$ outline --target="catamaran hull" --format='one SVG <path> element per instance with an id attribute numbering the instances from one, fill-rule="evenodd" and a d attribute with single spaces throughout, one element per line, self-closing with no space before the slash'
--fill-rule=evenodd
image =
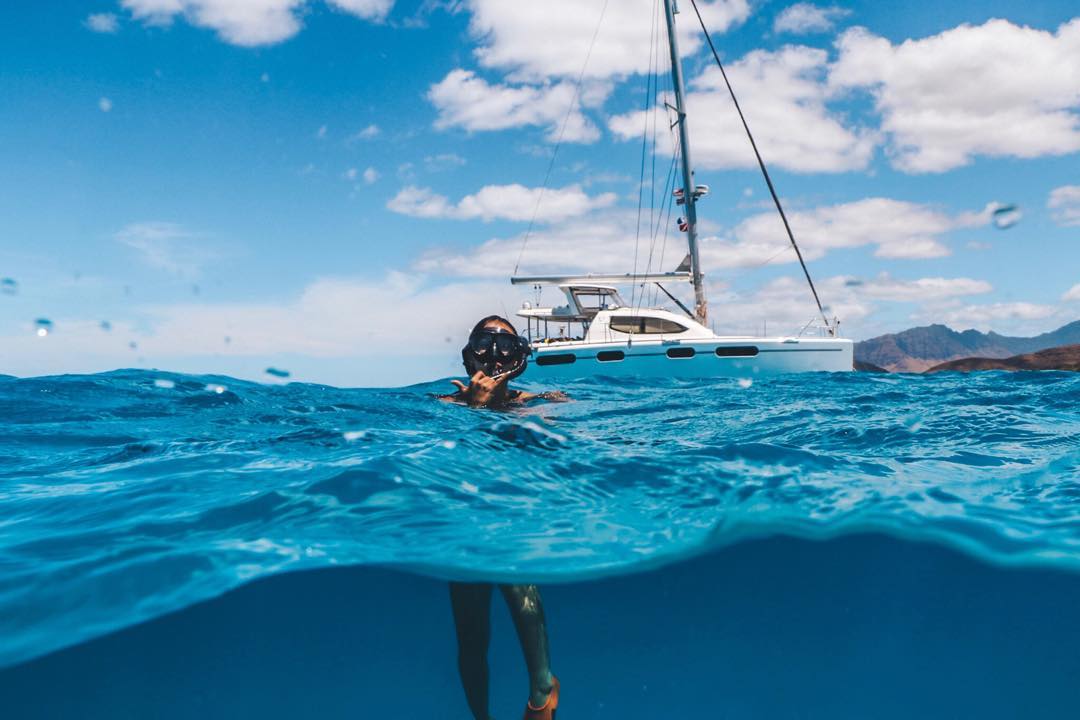
<path id="1" fill-rule="evenodd" d="M 534 381 L 569 379 L 596 376 L 632 377 L 711 378 L 717 377 L 754 378 L 798 372 L 848 372 L 853 370 L 853 342 L 845 339 L 741 339 L 671 343 L 639 341 L 632 343 L 557 343 L 536 347 L 524 379 Z"/>

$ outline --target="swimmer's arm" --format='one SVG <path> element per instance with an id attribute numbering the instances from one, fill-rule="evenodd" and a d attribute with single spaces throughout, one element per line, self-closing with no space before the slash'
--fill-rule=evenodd
<path id="1" fill-rule="evenodd" d="M 522 390 L 516 398 L 517 402 L 525 403 L 534 400 L 546 400 L 552 402 L 569 402 L 570 398 L 567 394 L 561 391 L 547 391 L 540 393 L 529 393 Z"/>

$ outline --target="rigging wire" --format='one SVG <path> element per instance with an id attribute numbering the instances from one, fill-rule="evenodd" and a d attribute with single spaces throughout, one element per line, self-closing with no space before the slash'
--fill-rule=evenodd
<path id="1" fill-rule="evenodd" d="M 830 334 L 835 335 L 835 330 L 828 319 L 801 252 L 797 244 L 782 205 L 746 120 L 715 46 L 704 22 L 695 0 L 690 0 L 701 27 L 713 56 L 718 66 L 750 142 L 776 207 L 780 215 L 792 246 L 795 251 L 820 313 Z"/>
<path id="2" fill-rule="evenodd" d="M 571 115 L 579 99 L 585 73 L 609 4 L 609 0 L 605 0 L 602 8 L 580 73 L 577 80 L 573 97 L 562 122 L 560 129 L 534 208 L 533 212 L 516 261 L 513 274 L 517 275 L 521 260 L 535 223 L 538 212 L 546 189 Z"/>
<path id="3" fill-rule="evenodd" d="M 635 306 L 635 296 L 637 288 L 637 274 L 641 233 L 641 225 L 643 208 L 646 155 L 648 148 L 650 111 L 654 102 L 653 98 L 654 80 L 655 76 L 654 67 L 656 40 L 656 12 L 654 12 L 652 26 L 650 32 L 650 53 L 646 83 L 644 117 L 644 125 L 642 137 L 641 160 L 639 174 L 639 189 L 635 236 L 635 243 L 632 281 L 631 288 L 631 307 Z M 650 217 L 649 226 L 651 234 L 652 220 L 652 211 L 655 200 L 655 155 L 653 161 L 653 170 L 650 189 L 653 196 L 650 205 Z M 655 145 L 655 119 L 653 120 Z M 659 0 L 656 0 L 656 7 L 658 8 Z"/>

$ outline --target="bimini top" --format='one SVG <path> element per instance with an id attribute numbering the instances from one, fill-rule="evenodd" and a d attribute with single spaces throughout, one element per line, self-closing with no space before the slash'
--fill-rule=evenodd
<path id="1" fill-rule="evenodd" d="M 690 272 L 676 271 L 675 272 L 644 274 L 599 274 L 552 276 L 517 276 L 511 278 L 511 283 L 517 285 L 525 284 L 536 285 L 578 286 L 603 284 L 609 285 L 669 282 L 691 282 L 692 278 Z"/>

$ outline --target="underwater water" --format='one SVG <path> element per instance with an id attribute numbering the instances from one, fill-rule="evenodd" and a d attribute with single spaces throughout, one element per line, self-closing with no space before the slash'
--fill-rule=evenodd
<path id="1" fill-rule="evenodd" d="M 567 384 L 572 401 L 494 413 L 431 400 L 447 383 L 388 390 L 256 384 L 225 378 L 122 370 L 102 375 L 0 380 L 0 668 L 0 708 L 8 717 L 469 717 L 456 680 L 445 578 L 541 582 L 557 671 L 564 683 L 562 718 L 756 717 L 1063 717 L 1080 706 L 1080 375 L 1065 373 L 789 376 L 755 382 L 633 383 L 600 380 Z M 497 717 L 520 715 L 525 686 L 512 631 L 497 604 L 493 658 L 493 704 Z"/>

